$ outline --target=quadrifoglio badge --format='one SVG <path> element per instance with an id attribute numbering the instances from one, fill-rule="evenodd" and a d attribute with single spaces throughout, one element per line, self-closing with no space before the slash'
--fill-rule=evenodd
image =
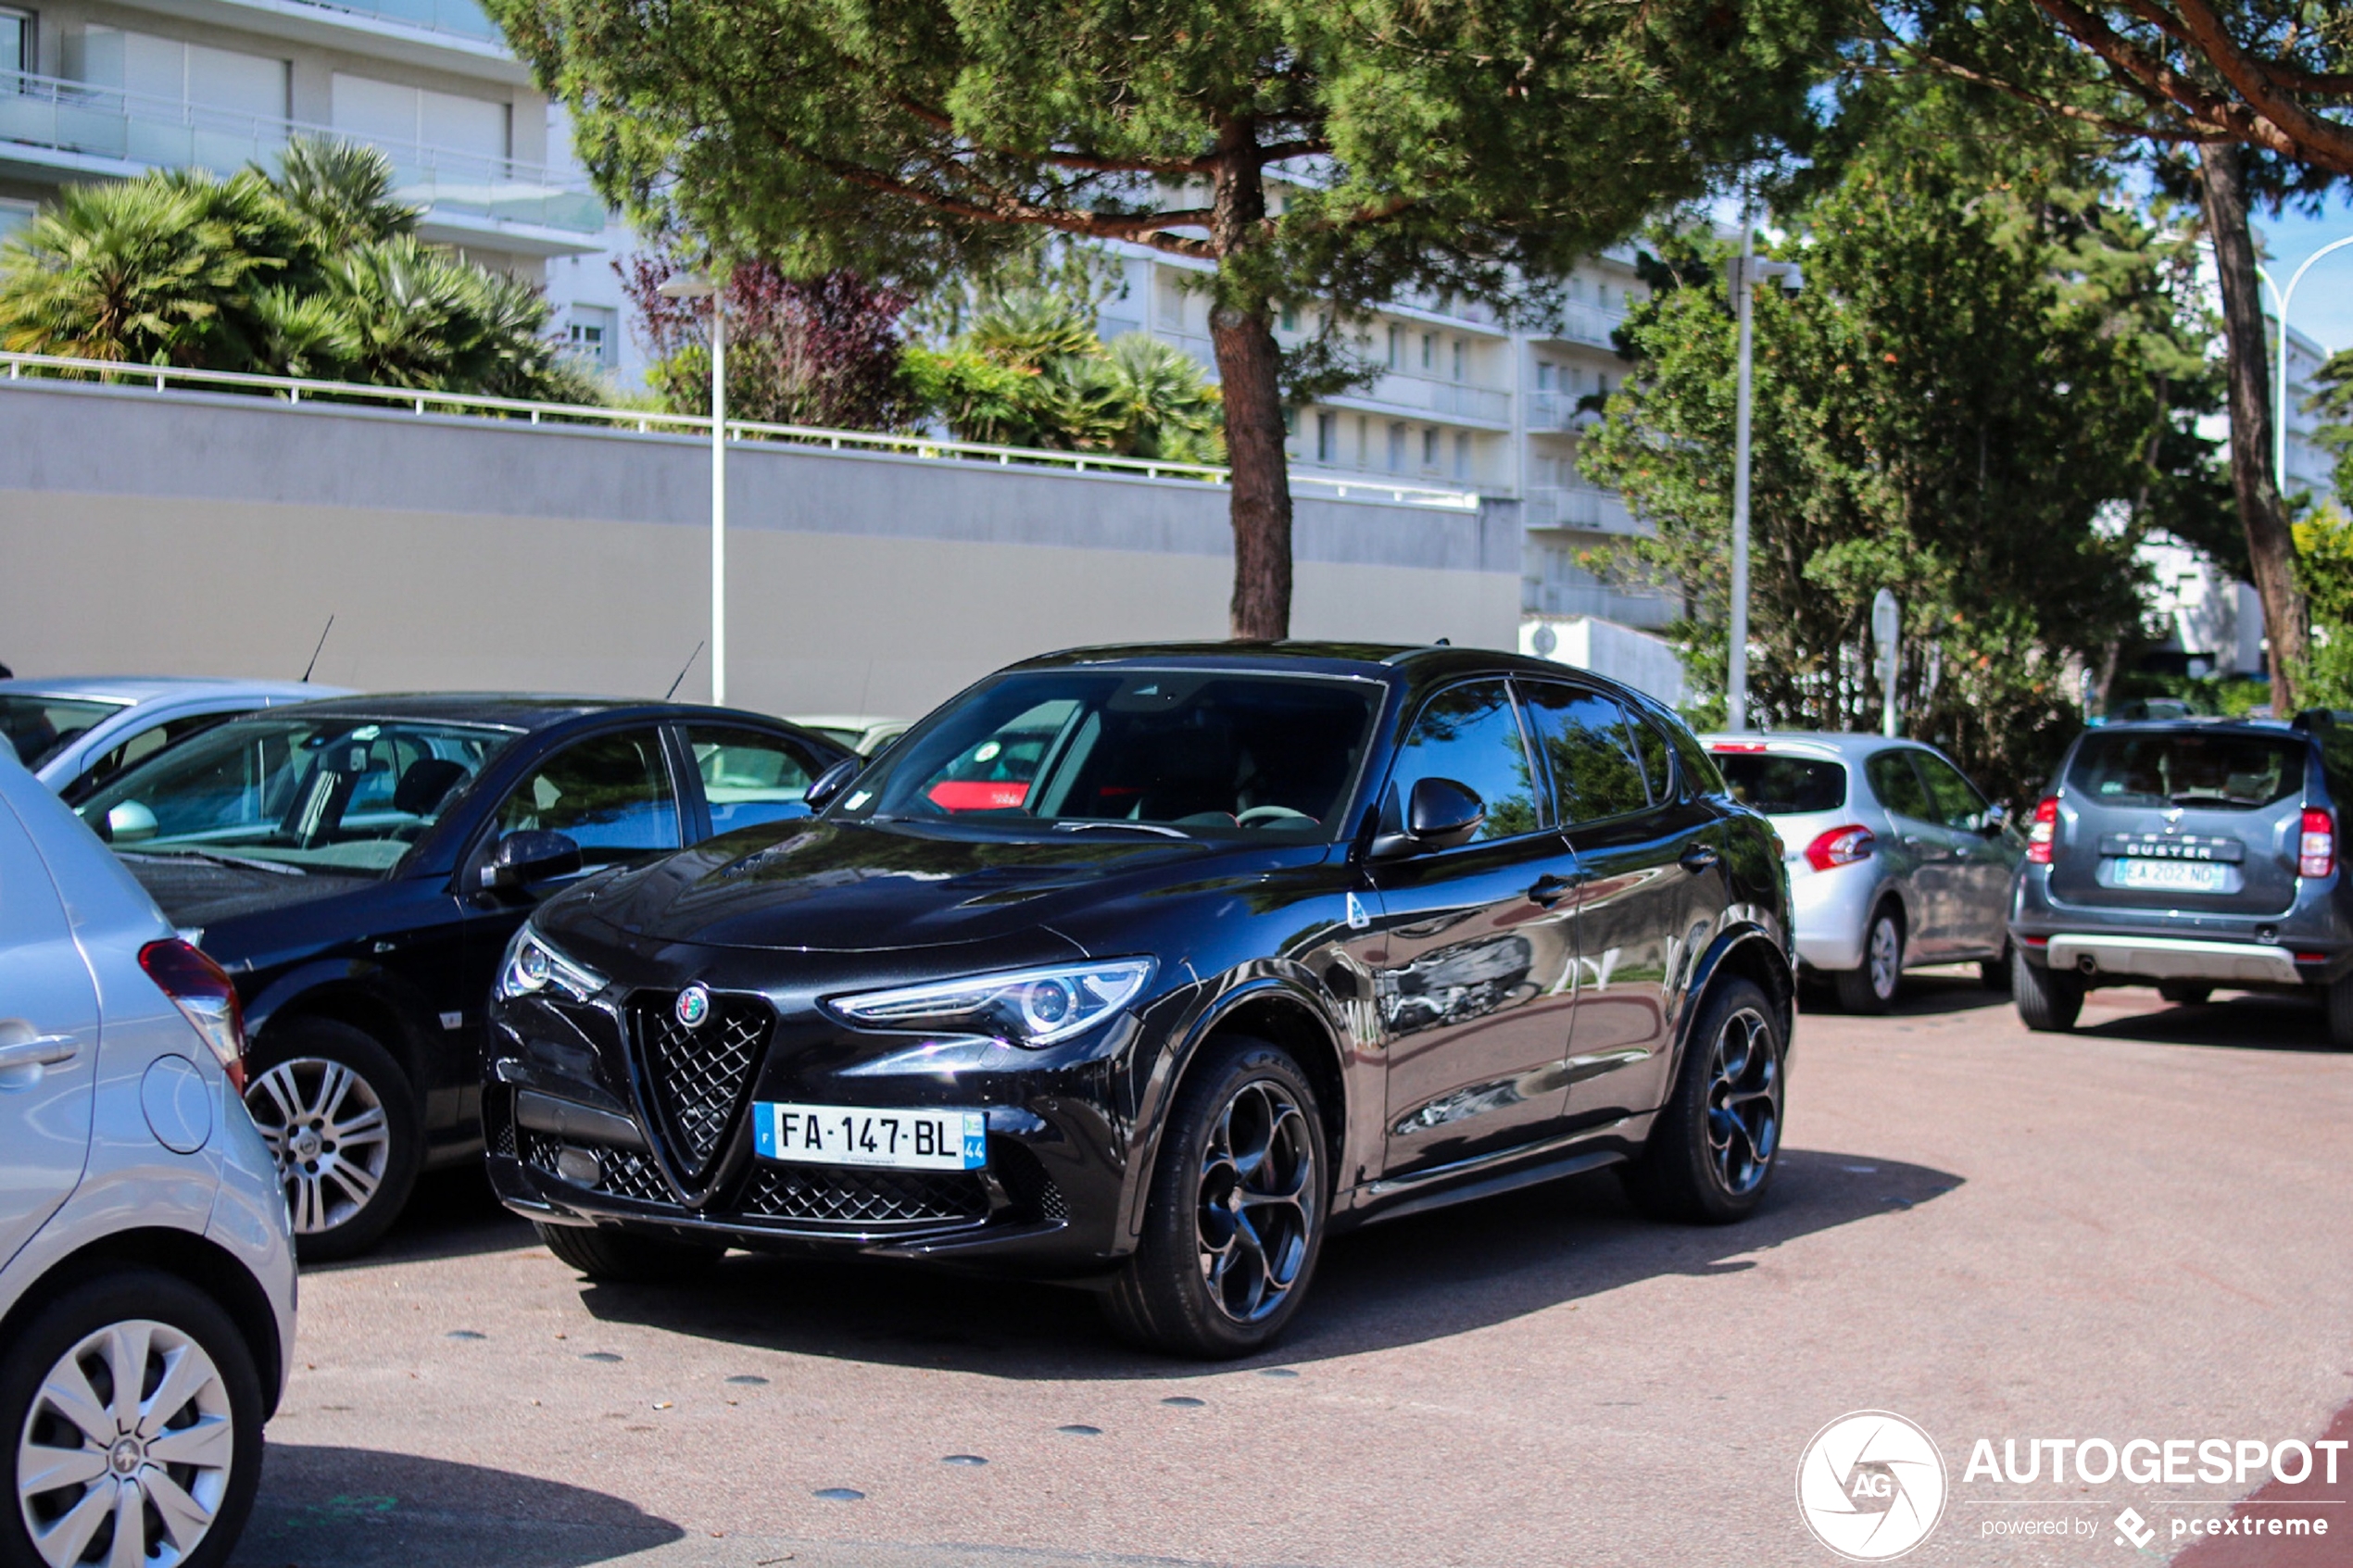
<path id="1" fill-rule="evenodd" d="M 1956 1490 L 1939 1447 L 1922 1427 L 1894 1411 L 1860 1411 L 1840 1417 L 1817 1432 L 1800 1455 L 1795 1497 L 1805 1525 L 1823 1547 L 1848 1562 L 1879 1562 L 1901 1557 L 1924 1541 L 1952 1512 L 1971 1533 L 1983 1537 L 2073 1537 L 2089 1552 L 2128 1551 L 2166 1556 L 2207 1537 L 2319 1537 L 2331 1534 L 2330 1509 L 2346 1503 L 2344 1496 L 2248 1499 L 2255 1487 L 2336 1486 L 2347 1440 L 2109 1437 L 1976 1437 Z M 2137 1499 L 2109 1519 L 2115 1500 L 2090 1506 L 2081 1493 L 2093 1486 L 2108 1492 L 2130 1486 L 2210 1488 L 2220 1496 Z M 2049 1497 L 2018 1496 L 2020 1490 L 2045 1489 Z"/>

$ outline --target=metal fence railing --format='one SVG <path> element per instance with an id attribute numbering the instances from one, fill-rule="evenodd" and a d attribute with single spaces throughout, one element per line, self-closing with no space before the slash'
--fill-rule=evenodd
<path id="1" fill-rule="evenodd" d="M 67 380 L 168 395 L 173 392 L 229 392 L 271 397 L 292 407 L 305 403 L 354 404 L 426 414 L 505 420 L 541 426 L 620 433 L 709 435 L 711 418 L 636 408 L 550 403 L 471 394 L 7 352 L 0 355 L 6 381 Z M 1225 484 L 1231 476 L 1227 468 L 1077 451 L 1004 446 L 925 435 L 831 429 L 729 419 L 725 423 L 730 443 L 771 442 L 926 459 L 971 461 L 1075 473 L 1111 474 Z M 1292 492 L 1328 498 L 1470 511 L 1480 504 L 1478 493 L 1373 480 L 1292 472 Z"/>

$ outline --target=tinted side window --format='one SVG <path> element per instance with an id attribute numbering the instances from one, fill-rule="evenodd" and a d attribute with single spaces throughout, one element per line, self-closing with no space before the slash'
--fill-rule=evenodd
<path id="1" fill-rule="evenodd" d="M 803 800 L 818 759 L 781 738 L 754 730 L 692 724 L 686 729 L 686 739 L 698 766 L 714 834 L 744 827 L 808 814 Z"/>
<path id="2" fill-rule="evenodd" d="M 103 754 L 86 768 L 82 775 L 60 793 L 69 802 L 80 800 L 126 769 L 187 736 L 218 724 L 233 715 L 209 714 L 174 719 L 134 734 Z"/>
<path id="3" fill-rule="evenodd" d="M 1642 771 L 1653 804 L 1664 804 L 1672 798 L 1672 779 L 1669 746 L 1666 737 L 1642 714 L 1629 709 L 1627 716 L 1641 760 Z"/>
<path id="4" fill-rule="evenodd" d="M 1872 790 L 1881 806 L 1895 815 L 1927 822 L 1938 820 L 1934 808 L 1906 751 L 1898 749 L 1880 752 L 1867 759 L 1866 774 Z"/>
<path id="5" fill-rule="evenodd" d="M 579 844 L 589 865 L 612 863 L 641 853 L 681 847 L 678 814 L 657 731 L 649 729 L 592 737 L 567 746 L 542 762 L 511 794 L 497 813 L 498 834 L 526 830 L 560 831 Z"/>
<path id="6" fill-rule="evenodd" d="M 1532 730 L 1549 765 L 1558 820 L 1566 823 L 1591 822 L 1645 809 L 1649 803 L 1642 761 L 1634 750 L 1622 710 L 1615 700 L 1594 692 L 1551 683 L 1531 683 L 1525 688 Z"/>
<path id="7" fill-rule="evenodd" d="M 1935 820 L 1953 829 L 1974 832 L 1983 824 L 1984 800 L 1967 779 L 1943 759 L 1921 751 L 1910 754 L 1921 775 L 1936 810 Z"/>
<path id="8" fill-rule="evenodd" d="M 1502 680 L 1469 682 L 1440 691 L 1428 701 L 1402 745 L 1391 777 L 1401 810 L 1409 800 L 1414 785 L 1425 778 L 1446 778 L 1473 789 L 1486 805 L 1487 816 L 1477 836 L 1486 840 L 1533 832 L 1540 824 L 1531 771 L 1507 684 Z"/>

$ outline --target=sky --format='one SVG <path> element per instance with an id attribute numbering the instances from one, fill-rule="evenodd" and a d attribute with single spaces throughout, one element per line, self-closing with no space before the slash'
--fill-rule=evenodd
<path id="1" fill-rule="evenodd" d="M 2290 324 L 2333 352 L 2353 347 L 2353 245 L 2319 262 L 2298 286 L 2290 308 Z M 2268 254 L 2265 267 L 2283 288 L 2304 259 L 2333 240 L 2353 237 L 2353 203 L 2341 194 L 2318 220 L 2291 217 L 2256 223 Z"/>

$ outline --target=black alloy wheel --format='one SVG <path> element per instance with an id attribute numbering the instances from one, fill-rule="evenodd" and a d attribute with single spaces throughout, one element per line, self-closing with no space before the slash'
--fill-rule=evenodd
<path id="1" fill-rule="evenodd" d="M 1140 1245 L 1103 1299 L 1113 1326 L 1132 1342 L 1173 1355 L 1222 1359 L 1249 1354 L 1272 1341 L 1297 1311 L 1311 1279 L 1324 1234 L 1328 1186 L 1324 1129 L 1314 1091 L 1296 1061 L 1279 1047 L 1235 1035 L 1212 1043 L 1186 1075 L 1162 1141 Z"/>
<path id="2" fill-rule="evenodd" d="M 1745 978 L 1727 977 L 1711 990 L 1686 1047 L 1674 1092 L 1657 1116 L 1643 1154 L 1622 1169 L 1623 1180 L 1639 1207 L 1655 1217 L 1696 1223 L 1727 1223 L 1744 1218 L 1760 1204 L 1778 1162 L 1781 1138 L 1786 1045 L 1778 1010 L 1759 986 Z"/>

